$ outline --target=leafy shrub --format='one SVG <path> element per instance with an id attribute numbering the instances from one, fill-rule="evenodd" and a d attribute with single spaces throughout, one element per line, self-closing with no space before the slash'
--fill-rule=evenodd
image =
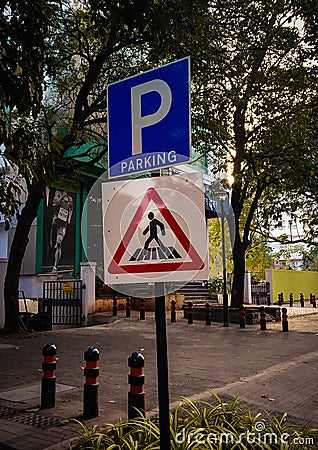
<path id="1" fill-rule="evenodd" d="M 213 278 L 208 281 L 209 288 L 211 293 L 215 293 L 218 294 L 223 293 L 223 278 Z"/>
<path id="2" fill-rule="evenodd" d="M 194 402 L 182 397 L 179 405 L 170 415 L 171 450 L 217 449 L 228 450 L 234 449 L 243 450 L 261 449 L 278 450 L 304 450 L 317 448 L 318 430 L 312 428 L 308 425 L 302 426 L 288 423 L 286 413 L 281 418 L 267 412 L 263 418 L 260 413 L 255 414 L 237 399 L 231 402 L 224 402 L 214 392 L 210 391 L 212 398 L 210 402 L 198 401 Z M 85 424 L 78 422 L 81 428 L 78 439 L 68 449 L 73 450 L 87 449 L 104 450 L 156 450 L 160 449 L 160 434 L 158 420 L 153 418 L 146 414 L 142 414 L 135 419 L 114 425 L 108 425 L 104 428 L 94 425 L 91 430 Z"/>

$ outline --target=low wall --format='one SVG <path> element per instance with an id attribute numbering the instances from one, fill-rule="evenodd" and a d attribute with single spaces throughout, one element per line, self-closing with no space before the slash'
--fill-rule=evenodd
<path id="1" fill-rule="evenodd" d="M 114 298 L 110 297 L 109 298 L 97 299 L 95 301 L 95 313 L 105 312 L 112 311 L 113 309 L 113 299 Z M 117 306 L 118 310 L 124 310 L 126 306 L 126 297 L 124 298 L 119 298 L 121 297 L 117 298 Z"/>
<path id="2" fill-rule="evenodd" d="M 113 297 L 108 298 L 98 299 L 95 300 L 95 312 L 105 312 L 112 311 L 113 307 Z M 184 295 L 180 294 L 170 294 L 165 296 L 166 308 L 167 311 L 170 311 L 171 307 L 171 301 L 174 300 L 176 301 L 176 309 L 181 310 L 183 306 L 184 299 Z M 155 302 L 154 298 L 145 298 L 145 307 L 146 311 L 155 311 Z M 126 307 L 126 297 L 117 297 L 117 306 L 118 310 L 124 310 Z M 131 309 L 134 310 L 139 311 L 140 307 L 140 298 L 131 298 Z"/>
<path id="3" fill-rule="evenodd" d="M 246 324 L 249 325 L 258 324 L 260 316 L 260 307 L 254 306 L 245 306 L 245 314 Z M 211 321 L 219 323 L 223 322 L 224 314 L 223 307 L 213 306 L 211 309 Z M 280 307 L 265 306 L 265 311 L 273 320 L 278 321 L 281 319 Z M 193 307 L 193 320 L 198 320 L 205 321 L 205 307 Z M 239 315 L 239 309 L 229 307 L 229 322 L 235 324 L 239 324 L 240 320 Z M 188 317 L 188 308 L 186 305 L 184 308 L 184 318 L 187 319 Z"/>
<path id="4" fill-rule="evenodd" d="M 295 300 L 299 299 L 299 294 L 303 293 L 305 299 L 309 299 L 311 293 L 316 295 L 318 298 L 318 272 L 312 271 L 281 270 L 277 269 L 269 269 L 265 271 L 266 275 L 266 281 L 270 282 L 271 292 L 271 298 L 272 302 L 277 301 L 279 293 L 283 293 L 285 301 L 288 301 L 290 292 L 292 293 Z"/>
<path id="5" fill-rule="evenodd" d="M 212 323 L 215 322 L 219 323 L 223 322 L 224 315 L 222 307 L 212 307 L 211 310 L 211 319 Z M 252 311 L 246 311 L 246 324 L 250 325 L 259 323 L 259 316 L 258 312 Z M 204 321 L 205 319 L 205 307 L 193 307 L 193 320 L 197 320 Z M 229 308 L 228 313 L 229 311 L 229 323 L 239 323 L 239 309 L 235 308 Z M 184 307 L 184 318 L 188 320 L 188 307 Z"/>
<path id="6" fill-rule="evenodd" d="M 177 310 L 181 310 L 183 306 L 184 300 L 184 295 L 180 294 L 167 294 L 169 295 L 165 295 L 165 305 L 166 311 L 170 311 L 171 309 L 171 302 L 172 300 L 176 301 L 176 308 Z M 153 298 L 145 298 L 145 307 L 146 311 L 155 311 L 155 299 Z M 139 311 L 140 307 L 140 299 L 133 299 L 132 302 L 132 309 L 135 310 Z"/>

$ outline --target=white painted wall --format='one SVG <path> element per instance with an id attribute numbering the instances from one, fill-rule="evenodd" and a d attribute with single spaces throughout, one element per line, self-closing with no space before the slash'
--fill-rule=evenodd
<path id="1" fill-rule="evenodd" d="M 82 314 L 85 318 L 83 325 L 87 325 L 87 314 L 95 312 L 95 282 L 96 262 L 81 262 L 80 265 L 81 279 L 83 284 L 82 297 Z"/>

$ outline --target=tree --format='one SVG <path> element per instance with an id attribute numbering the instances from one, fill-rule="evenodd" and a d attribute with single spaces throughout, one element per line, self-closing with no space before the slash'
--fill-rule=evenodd
<path id="1" fill-rule="evenodd" d="M 26 2 L 7 0 L 1 8 L 1 19 L 4 30 L 1 41 L 6 60 L 1 67 L 1 82 L 10 79 L 9 89 L 1 99 L 1 112 L 2 142 L 4 146 L 4 156 L 26 180 L 28 198 L 18 218 L 13 241 L 11 245 L 4 289 L 7 329 L 19 328 L 18 315 L 18 289 L 20 269 L 27 244 L 30 228 L 44 194 L 45 187 L 50 185 L 56 176 L 58 166 L 66 174 L 70 174 L 86 165 L 92 166 L 105 157 L 107 153 L 106 139 L 107 111 L 106 88 L 107 84 L 147 68 L 152 63 L 148 53 L 156 54 L 155 48 L 161 48 L 172 27 L 176 34 L 189 34 L 189 19 L 194 12 L 188 2 L 137 0 L 98 2 L 90 0 L 72 3 L 61 1 L 37 0 L 30 5 Z M 3 211 L 8 214 L 9 210 L 3 206 Z M 188 54 L 185 48 L 183 57 Z"/>
<path id="2" fill-rule="evenodd" d="M 271 267 L 272 257 L 272 250 L 260 235 L 253 235 L 245 255 L 245 268 L 251 272 L 252 282 L 258 282 L 265 278 L 265 269 L 269 269 Z M 208 224 L 209 247 L 210 265 L 210 277 L 220 279 L 221 293 L 222 291 L 222 246 L 221 239 L 222 241 L 220 222 L 221 221 L 212 219 Z M 225 229 L 225 243 L 226 269 L 227 273 L 233 275 L 233 261 L 229 231 L 227 227 Z"/>
<path id="3" fill-rule="evenodd" d="M 8 227 L 8 220 L 17 210 L 21 188 L 21 178 L 25 178 L 29 194 L 26 207 L 18 217 L 16 233 L 10 254 L 4 290 L 5 298 L 7 326 L 16 330 L 19 326 L 17 311 L 18 307 L 18 278 L 15 274 L 20 273 L 21 264 L 27 243 L 28 231 L 34 218 L 41 198 L 36 192 L 37 185 L 43 187 L 43 181 L 38 176 L 41 172 L 43 157 L 39 157 L 43 146 L 37 152 L 35 142 L 39 142 L 39 136 L 34 126 L 40 113 L 43 94 L 42 86 L 44 74 L 44 63 L 45 39 L 48 29 L 48 22 L 54 5 L 40 1 L 5 1 L 1 3 L 0 31 L 1 54 L 0 63 L 0 141 L 2 157 L 1 202 L 0 210 L 5 216 Z M 51 163 L 51 157 L 46 157 L 48 168 Z"/>
<path id="4" fill-rule="evenodd" d="M 210 272 L 210 277 L 215 278 L 223 278 L 223 257 L 222 238 L 221 223 L 221 219 L 209 219 L 208 224 L 208 240 L 209 250 Z M 225 223 L 225 241 L 224 239 L 225 247 L 225 254 L 226 272 L 229 273 L 232 269 L 232 251 L 231 246 L 230 235 L 229 230 Z"/>
<path id="5" fill-rule="evenodd" d="M 311 247 L 306 251 L 303 254 L 303 264 L 306 270 L 318 271 L 318 249 L 315 245 L 315 247 Z"/>
<path id="6" fill-rule="evenodd" d="M 252 282 L 256 283 L 261 281 L 265 279 L 265 270 L 271 268 L 272 257 L 271 256 L 271 249 L 259 236 L 256 238 L 254 237 L 253 241 L 249 247 L 246 252 L 245 261 L 246 270 L 248 270 L 251 272 L 251 276 Z"/>
<path id="7" fill-rule="evenodd" d="M 34 19 L 42 32 L 39 38 L 38 69 L 33 75 L 34 65 L 22 64 L 28 53 L 20 52 L 30 33 L 25 16 L 24 2 L 8 0 L 2 10 L 1 22 L 7 26 L 7 32 L 0 42 L 17 42 L 20 65 L 3 66 L 4 75 L 23 77 L 32 83 L 23 85 L 18 97 L 25 98 L 26 107 L 20 111 L 17 99 L 8 112 L 6 101 L 0 105 L 6 122 L 4 129 L 5 156 L 27 175 L 28 200 L 19 218 L 11 249 L 5 287 L 7 327 L 17 327 L 18 278 L 30 227 L 45 188 L 55 178 L 57 163 L 69 175 L 82 166 L 94 164 L 107 154 L 105 142 L 107 117 L 106 96 L 107 84 L 163 62 L 190 55 L 192 59 L 193 143 L 197 150 L 210 154 L 215 172 L 230 163 L 233 172 L 232 203 L 234 218 L 230 228 L 236 232 L 233 239 L 234 278 L 232 295 L 233 306 L 242 303 L 245 265 L 244 257 L 251 238 L 252 225 L 261 199 L 268 206 L 271 198 L 277 198 L 281 186 L 288 187 L 288 180 L 293 180 L 295 174 L 303 174 L 312 153 L 316 151 L 313 133 L 316 107 L 315 91 L 317 83 L 313 60 L 315 3 L 310 0 L 299 2 L 277 0 L 274 4 L 261 0 L 246 3 L 240 0 L 210 1 L 177 1 L 133 0 L 100 2 L 89 0 L 70 6 L 70 2 L 37 0 Z M 46 99 L 41 91 L 42 82 L 50 96 Z M 36 41 L 28 50 L 30 54 L 37 45 Z M 301 29 L 296 21 L 302 17 Z M 14 16 L 20 28 L 12 22 Z M 28 145 L 22 145 L 26 136 Z"/>
<path id="8" fill-rule="evenodd" d="M 316 107 L 317 103 L 317 72 L 313 58 L 312 31 L 308 10 L 314 11 L 314 2 L 307 1 L 307 16 L 303 15 L 300 3 L 283 0 L 275 2 L 260 1 L 246 2 L 229 0 L 221 3 L 210 3 L 211 20 L 217 18 L 219 27 L 217 43 L 211 38 L 211 50 L 206 50 L 204 68 L 195 88 L 195 96 L 199 106 L 195 112 L 197 122 L 214 143 L 211 155 L 212 164 L 219 166 L 222 156 L 225 165 L 229 164 L 233 176 L 232 193 L 233 222 L 229 228 L 234 230 L 233 243 L 234 273 L 232 295 L 232 306 L 238 306 L 242 303 L 244 286 L 245 255 L 256 227 L 265 220 L 268 211 L 289 209 L 288 195 L 283 196 L 281 190 L 285 188 L 285 193 L 299 192 L 300 184 L 305 191 L 309 181 L 305 180 L 308 167 L 313 158 L 317 161 Z"/>
<path id="9" fill-rule="evenodd" d="M 35 118 L 40 110 L 42 95 L 44 39 L 48 23 L 45 19 L 45 9 L 41 8 L 40 2 L 25 2 L 20 1 L 12 2 L 3 1 L 1 5 L 0 28 L 0 44 L 1 48 L 0 61 L 0 147 L 2 163 L 0 169 L 1 174 L 0 193 L 1 202 L 0 211 L 7 218 L 11 217 L 16 211 L 18 204 L 17 199 L 21 193 L 21 187 L 18 177 L 12 175 L 12 165 L 15 160 L 16 152 L 11 148 L 12 142 L 16 137 L 20 142 L 23 134 L 17 125 L 12 131 L 12 111 L 16 110 L 22 122 L 30 113 Z"/>
<path id="10" fill-rule="evenodd" d="M 317 97 L 316 42 L 315 35 L 317 17 L 314 0 L 279 0 L 272 2 L 257 0 L 246 2 L 239 0 L 207 1 L 205 7 L 198 8 L 198 28 L 188 36 L 183 36 L 183 47 L 191 49 L 192 65 L 192 105 L 193 147 L 210 156 L 210 165 L 213 172 L 230 172 L 233 181 L 231 198 L 233 217 L 229 217 L 232 236 L 234 270 L 232 294 L 232 305 L 237 307 L 242 303 L 244 289 L 245 255 L 254 233 L 262 230 L 278 212 L 290 210 L 292 195 L 297 200 L 300 191 L 313 194 L 307 197 L 308 204 L 318 198 L 312 181 L 308 181 L 308 167 L 312 171 L 317 169 Z M 156 54 L 156 58 L 171 56 L 180 57 L 180 47 L 169 45 Z M 178 39 L 177 33 L 171 32 L 170 39 Z M 224 187 L 229 186 L 228 180 L 224 180 Z"/>
<path id="11" fill-rule="evenodd" d="M 0 98 L 0 143 L 9 144 L 11 131 L 10 113 L 15 107 L 20 115 L 27 115 L 31 112 L 34 117 L 38 114 L 42 101 L 43 63 L 45 44 L 45 38 L 47 33 L 48 21 L 54 7 L 47 2 L 37 1 L 18 1 L 1 1 L 0 34 L 1 55 L 0 60 L 0 81 L 1 85 Z"/>

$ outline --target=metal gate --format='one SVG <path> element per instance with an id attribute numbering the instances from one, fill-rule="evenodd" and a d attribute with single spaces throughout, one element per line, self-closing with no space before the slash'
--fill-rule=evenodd
<path id="1" fill-rule="evenodd" d="M 49 321 L 54 325 L 82 325 L 82 280 L 71 279 L 67 280 L 47 281 L 43 283 L 43 298 L 39 305 L 39 313 L 46 315 Z"/>
<path id="2" fill-rule="evenodd" d="M 270 293 L 270 283 L 268 282 L 263 282 L 265 283 L 254 284 L 253 283 L 251 287 L 252 293 L 252 302 L 253 304 L 257 304 L 257 296 L 259 299 L 259 304 L 267 304 L 267 294 Z"/>

